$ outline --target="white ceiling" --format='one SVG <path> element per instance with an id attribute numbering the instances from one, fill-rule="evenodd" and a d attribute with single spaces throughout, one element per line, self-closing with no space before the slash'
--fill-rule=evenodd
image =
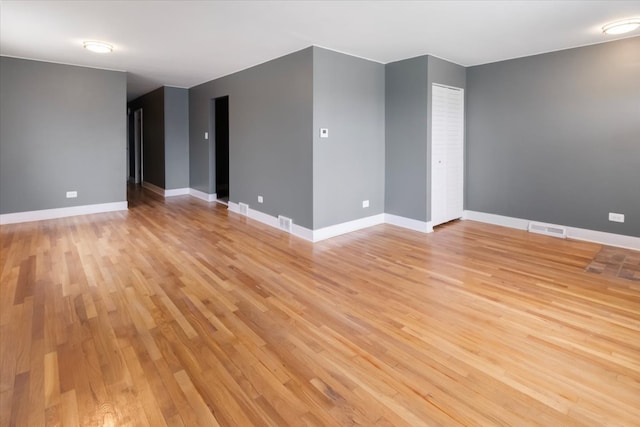
<path id="1" fill-rule="evenodd" d="M 640 1 L 137 1 L 4 1 L 0 1 L 0 54 L 9 56 L 127 71 L 129 100 L 162 85 L 188 88 L 312 45 L 320 46 L 383 63 L 428 54 L 469 66 L 640 35 L 640 30 L 619 37 L 603 36 L 601 25 L 614 20 L 640 15 Z M 110 42 L 116 49 L 107 55 L 94 54 L 82 48 L 82 41 L 95 39 Z"/>

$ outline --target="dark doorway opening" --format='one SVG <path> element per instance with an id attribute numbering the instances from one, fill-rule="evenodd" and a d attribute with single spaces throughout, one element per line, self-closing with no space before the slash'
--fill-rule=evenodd
<path id="1" fill-rule="evenodd" d="M 215 99 L 215 159 L 216 181 L 216 189 L 217 199 L 223 201 L 228 202 L 229 196 L 229 97 L 225 96 Z"/>

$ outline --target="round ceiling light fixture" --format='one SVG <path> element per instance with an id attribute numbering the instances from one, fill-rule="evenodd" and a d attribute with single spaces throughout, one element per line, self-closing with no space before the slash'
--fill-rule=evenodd
<path id="1" fill-rule="evenodd" d="M 84 48 L 85 48 L 90 51 L 97 53 L 109 53 L 113 51 L 113 46 L 107 43 L 98 41 L 84 41 L 83 44 Z"/>
<path id="2" fill-rule="evenodd" d="M 640 18 L 631 18 L 627 19 L 621 20 L 604 25 L 602 28 L 603 33 L 609 35 L 616 35 L 625 33 L 633 31 L 639 27 L 640 27 Z"/>

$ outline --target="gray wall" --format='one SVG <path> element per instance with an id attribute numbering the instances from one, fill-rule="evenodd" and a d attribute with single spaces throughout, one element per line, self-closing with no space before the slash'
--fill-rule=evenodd
<path id="1" fill-rule="evenodd" d="M 216 133 L 211 118 L 211 99 L 229 95 L 230 201 L 247 203 L 253 208 L 274 216 L 281 214 L 293 218 L 294 222 L 311 230 L 384 212 L 384 65 L 313 47 L 190 89 L 190 173 L 191 187 L 212 194 L 215 188 L 215 153 L 213 136 L 208 142 L 204 138 L 204 132 Z M 321 140 L 318 136 L 319 127 L 330 127 L 330 138 Z M 362 200 L 370 200 L 370 208 L 362 209 Z M 258 195 L 264 196 L 264 204 L 257 204 Z"/>
<path id="2" fill-rule="evenodd" d="M 466 68 L 433 56 L 428 56 L 427 87 L 428 93 L 429 113 L 427 116 L 427 164 L 428 169 L 427 178 L 427 197 L 426 195 L 427 204 L 428 220 L 431 221 L 431 161 L 432 119 L 431 115 L 432 99 L 432 86 L 434 83 L 459 88 L 466 89 Z"/>
<path id="3" fill-rule="evenodd" d="M 466 209 L 640 237 L 640 37 L 469 68 L 467 76 L 467 152 Z M 608 222 L 608 211 L 626 214 L 626 222 L 622 224 Z"/>
<path id="4" fill-rule="evenodd" d="M 0 210 L 1 214 L 56 208 L 126 201 L 126 73 L 12 58 L 2 57 L 0 61 Z M 65 199 L 66 191 L 78 191 L 78 198 Z"/>
<path id="5" fill-rule="evenodd" d="M 385 121 L 385 74 L 384 65 L 320 48 L 313 47 L 313 228 L 317 229 L 385 212 L 384 211 L 385 143 L 384 137 Z M 329 128 L 329 138 L 319 138 L 319 128 Z M 362 200 L 370 200 L 369 208 L 362 208 Z"/>
<path id="6" fill-rule="evenodd" d="M 215 194 L 215 171 L 213 167 L 215 164 L 213 145 L 213 137 L 214 133 L 211 129 L 210 122 L 210 116 L 213 117 L 210 110 L 212 104 L 211 99 L 216 91 L 214 84 L 214 80 L 201 85 L 193 87 L 189 89 L 189 176 L 190 188 L 198 190 L 208 194 Z M 205 140 L 204 135 L 208 131 L 211 137 L 209 140 Z M 223 94 L 216 96 L 225 96 Z"/>
<path id="7" fill-rule="evenodd" d="M 164 87 L 164 120 L 165 134 L 164 138 L 165 146 L 165 189 L 170 189 L 185 188 L 189 187 L 189 120 L 188 89 L 171 87 Z"/>
<path id="8" fill-rule="evenodd" d="M 190 179 L 191 187 L 207 193 L 214 193 L 215 160 L 213 154 L 213 137 L 208 141 L 204 140 L 204 133 L 210 130 L 209 118 L 210 99 L 229 95 L 230 201 L 247 203 L 252 207 L 265 213 L 276 216 L 280 214 L 292 218 L 295 223 L 308 228 L 313 227 L 312 182 L 313 67 L 312 47 L 233 74 L 189 89 L 190 133 Z M 264 203 L 258 206 L 257 195 L 264 196 Z"/>
<path id="9" fill-rule="evenodd" d="M 428 60 L 426 55 L 392 63 L 386 65 L 386 105 L 385 110 L 386 132 L 386 168 L 385 191 L 385 212 L 391 214 L 422 221 L 427 221 L 427 154 L 426 150 L 427 132 L 427 118 L 429 114 L 427 79 Z"/>
<path id="10" fill-rule="evenodd" d="M 165 188 L 165 129 L 164 114 L 165 108 L 164 87 L 161 87 L 130 102 L 128 106 L 131 112 L 129 120 L 133 120 L 135 110 L 143 108 L 143 141 L 142 145 L 143 177 L 143 181 L 153 184 L 161 188 Z M 133 131 L 130 135 L 131 142 L 134 137 Z M 133 143 L 130 143 L 130 147 L 133 147 Z M 131 148 L 130 152 L 134 152 Z"/>

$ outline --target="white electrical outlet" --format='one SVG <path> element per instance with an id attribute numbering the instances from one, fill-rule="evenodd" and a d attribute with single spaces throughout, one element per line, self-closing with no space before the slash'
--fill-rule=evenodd
<path id="1" fill-rule="evenodd" d="M 263 203 L 263 196 L 259 195 L 258 198 L 258 203 Z"/>
<path id="2" fill-rule="evenodd" d="M 66 198 L 77 198 L 77 191 L 67 191 L 66 194 Z"/>
<path id="3" fill-rule="evenodd" d="M 362 203 L 362 207 L 365 208 L 369 207 L 369 200 L 364 200 Z"/>
<path id="4" fill-rule="evenodd" d="M 615 222 L 624 223 L 625 219 L 625 218 L 624 214 L 614 213 L 609 213 L 609 221 Z"/>
<path id="5" fill-rule="evenodd" d="M 207 140 L 208 140 L 208 132 L 205 132 L 204 135 L 204 139 Z"/>
<path id="6" fill-rule="evenodd" d="M 328 128 L 320 128 L 320 138 L 327 138 L 329 137 L 328 132 Z"/>

